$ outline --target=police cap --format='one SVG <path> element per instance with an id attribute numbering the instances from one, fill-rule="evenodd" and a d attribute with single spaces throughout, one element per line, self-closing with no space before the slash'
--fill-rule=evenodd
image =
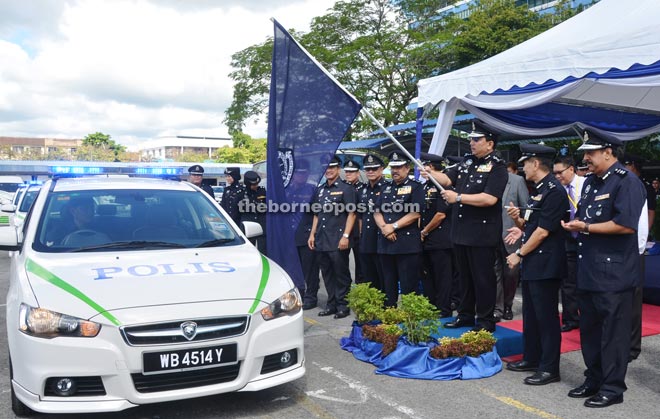
<path id="1" fill-rule="evenodd" d="M 497 142 L 497 137 L 494 133 L 487 129 L 483 123 L 477 120 L 472 123 L 472 131 L 468 135 L 468 139 L 475 139 L 484 137 L 489 141 Z"/>
<path id="2" fill-rule="evenodd" d="M 260 183 L 261 179 L 257 172 L 250 170 L 251 171 L 247 171 L 244 175 L 244 184 L 249 185 L 256 185 Z"/>
<path id="3" fill-rule="evenodd" d="M 522 163 L 527 159 L 533 157 L 543 158 L 550 159 L 554 159 L 556 152 L 554 148 L 540 144 L 520 144 L 520 149 L 522 153 L 522 158 L 521 156 L 517 163 Z"/>
<path id="4" fill-rule="evenodd" d="M 197 164 L 194 165 L 189 167 L 188 170 L 189 174 L 194 175 L 203 175 L 204 171 L 204 169 L 201 165 Z"/>
<path id="5" fill-rule="evenodd" d="M 389 161 L 389 165 L 392 167 L 399 167 L 405 165 L 407 165 L 410 161 L 407 156 L 399 151 L 395 151 L 391 153 L 390 153 L 388 157 Z"/>
<path id="6" fill-rule="evenodd" d="M 341 161 L 338 156 L 334 155 L 328 164 L 328 167 L 339 167 L 341 163 Z"/>
<path id="7" fill-rule="evenodd" d="M 446 160 L 441 156 L 432 153 L 420 152 L 420 159 L 423 165 L 431 165 L 434 169 L 438 170 L 442 170 L 446 164 Z"/>
<path id="8" fill-rule="evenodd" d="M 360 164 L 350 159 L 346 159 L 346 160 L 343 166 L 345 172 L 346 171 L 352 172 L 354 171 L 358 171 L 360 168 Z"/>
<path id="9" fill-rule="evenodd" d="M 235 180 L 233 181 L 238 181 L 241 179 L 240 168 L 238 167 L 227 167 L 225 170 L 224 174 L 230 176 Z"/>
<path id="10" fill-rule="evenodd" d="M 374 154 L 367 154 L 364 159 L 364 167 L 365 169 L 369 169 L 381 167 L 384 167 L 385 165 L 382 159 L 378 156 Z"/>
<path id="11" fill-rule="evenodd" d="M 583 132 L 583 144 L 577 150 L 583 151 L 587 151 L 598 150 L 608 148 L 616 148 L 624 144 L 619 140 L 614 138 L 605 138 L 599 135 L 588 131 Z"/>

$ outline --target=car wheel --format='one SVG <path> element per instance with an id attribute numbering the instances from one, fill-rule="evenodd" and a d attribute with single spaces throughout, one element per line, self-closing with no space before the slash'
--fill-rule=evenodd
<path id="1" fill-rule="evenodd" d="M 11 361 L 11 357 L 9 362 L 10 370 L 10 378 L 11 400 L 11 405 L 13 413 L 18 417 L 28 417 L 34 413 L 34 412 L 16 397 L 14 390 L 12 381 L 13 377 L 13 369 Z"/>

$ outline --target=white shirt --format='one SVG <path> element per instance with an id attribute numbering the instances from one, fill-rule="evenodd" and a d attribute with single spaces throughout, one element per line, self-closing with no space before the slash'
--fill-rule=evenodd
<path id="1" fill-rule="evenodd" d="M 582 187 L 584 183 L 584 177 L 575 175 L 570 183 L 573 188 L 573 194 L 575 199 L 573 203 L 569 194 L 569 204 L 577 213 L 577 206 L 579 202 L 581 195 Z M 568 185 L 564 186 L 568 196 L 569 189 Z"/>

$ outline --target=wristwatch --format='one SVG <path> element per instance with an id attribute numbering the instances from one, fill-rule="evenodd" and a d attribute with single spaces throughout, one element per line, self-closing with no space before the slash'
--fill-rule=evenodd
<path id="1" fill-rule="evenodd" d="M 521 258 L 523 258 L 523 255 L 521 254 L 521 250 L 519 247 L 515 252 L 515 254 Z"/>
<path id="2" fill-rule="evenodd" d="M 457 203 L 461 203 L 462 199 L 462 198 L 461 194 L 457 194 L 456 197 L 456 201 Z"/>
<path id="3" fill-rule="evenodd" d="M 397 230 L 398 228 L 398 222 L 394 222 L 392 225 L 394 230 Z"/>
<path id="4" fill-rule="evenodd" d="M 348 239 L 349 237 L 349 235 L 345 233 L 341 235 L 343 236 L 343 237 Z"/>

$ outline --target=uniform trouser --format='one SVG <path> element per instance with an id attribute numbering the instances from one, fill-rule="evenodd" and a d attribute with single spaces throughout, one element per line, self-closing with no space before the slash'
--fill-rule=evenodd
<path id="1" fill-rule="evenodd" d="M 304 298 L 303 296 L 304 303 L 313 304 L 317 304 L 317 298 L 320 283 L 319 272 L 320 268 L 317 255 L 317 252 L 310 250 L 308 246 L 298 246 L 297 248 L 306 287 L 304 293 Z"/>
<path id="2" fill-rule="evenodd" d="M 633 305 L 631 317 L 632 319 L 632 323 L 630 353 L 630 357 L 637 358 L 641 352 L 642 324 L 643 291 L 643 285 L 634 288 L 633 295 Z M 640 255 L 640 268 L 641 280 L 640 284 L 644 284 L 645 272 L 645 262 L 644 255 Z"/>
<path id="3" fill-rule="evenodd" d="M 357 238 L 355 247 L 351 248 L 353 254 L 355 267 L 355 283 L 362 283 L 367 282 L 364 277 L 360 255 L 360 252 L 357 243 Z"/>
<path id="4" fill-rule="evenodd" d="M 383 275 L 382 268 L 379 256 L 377 253 L 371 253 L 359 252 L 360 265 L 363 273 L 364 282 L 370 282 L 372 287 L 384 291 L 383 280 Z"/>
<path id="5" fill-rule="evenodd" d="M 334 310 L 343 311 L 348 309 L 347 305 L 346 296 L 352 283 L 349 266 L 349 257 L 350 249 L 344 250 L 322 251 L 318 251 L 319 262 L 328 298 L 326 306 L 326 310 Z"/>
<path id="6" fill-rule="evenodd" d="M 577 277 L 577 253 L 570 251 L 566 253 L 567 267 L 567 273 L 566 277 L 562 278 L 561 287 L 562 315 L 562 323 L 565 325 L 579 325 L 579 313 L 576 293 Z"/>
<path id="7" fill-rule="evenodd" d="M 456 256 L 461 277 L 461 287 L 462 293 L 461 300 L 458 310 L 458 319 L 468 322 L 473 322 L 476 314 L 477 324 L 489 330 L 495 330 L 495 321 L 493 315 L 496 297 L 496 281 L 494 268 L 496 247 L 482 247 L 455 245 Z"/>
<path id="8" fill-rule="evenodd" d="M 423 265 L 425 272 L 423 279 L 424 294 L 429 300 L 433 304 L 440 310 L 440 317 L 448 317 L 452 315 L 451 302 L 453 275 L 453 266 L 452 249 L 434 249 L 423 251 Z"/>
<path id="9" fill-rule="evenodd" d="M 453 276 L 452 287 L 452 295 L 451 300 L 455 307 L 459 307 L 462 294 L 460 270 L 458 264 L 456 256 L 456 250 L 452 249 Z"/>
<path id="10" fill-rule="evenodd" d="M 396 307 L 398 299 L 398 283 L 400 283 L 401 293 L 406 294 L 417 291 L 419 280 L 419 273 L 420 253 L 413 253 L 411 254 L 379 254 L 382 267 L 384 290 L 386 297 L 385 305 L 388 307 Z"/>
<path id="11" fill-rule="evenodd" d="M 509 267 L 506 259 L 508 253 L 503 243 L 500 243 L 497 250 L 495 266 L 495 272 L 497 284 L 497 289 L 495 310 L 499 315 L 503 314 L 506 308 L 511 309 L 518 284 L 519 274 L 520 276 L 519 265 L 516 265 L 513 269 Z"/>
<path id="12" fill-rule="evenodd" d="M 560 279 L 528 280 L 523 279 L 522 284 L 523 308 L 523 359 L 532 364 L 539 364 L 538 371 L 559 374 L 561 338 L 561 329 L 559 317 L 558 306 Z"/>
<path id="13" fill-rule="evenodd" d="M 593 387 L 600 388 L 600 393 L 609 397 L 619 396 L 627 389 L 625 383 L 630 347 L 632 301 L 633 292 L 632 288 L 624 291 L 614 292 L 591 292 L 578 290 L 578 301 L 580 312 L 580 333 L 583 359 L 587 368 L 585 373 L 586 379 L 585 384 Z"/>

